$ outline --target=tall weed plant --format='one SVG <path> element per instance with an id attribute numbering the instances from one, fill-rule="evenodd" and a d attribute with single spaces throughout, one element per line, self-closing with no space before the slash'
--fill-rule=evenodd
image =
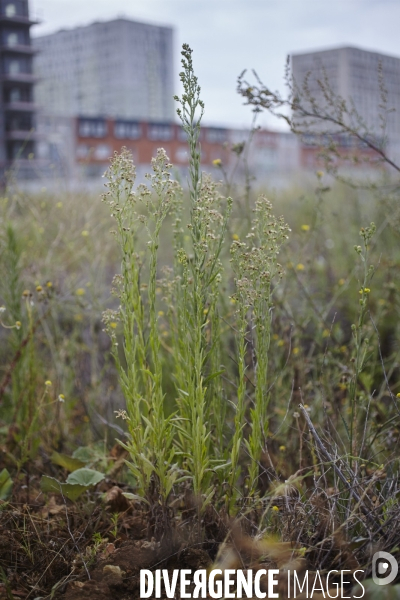
<path id="1" fill-rule="evenodd" d="M 115 292 L 120 302 L 119 309 L 103 314 L 110 337 L 127 408 L 119 414 L 127 420 L 130 439 L 125 445 L 130 454 L 129 467 L 135 475 L 141 494 L 147 498 L 155 491 L 165 503 L 174 485 L 186 481 L 203 510 L 213 498 L 220 499 L 224 493 L 229 507 L 238 496 L 241 455 L 248 454 L 247 491 L 252 497 L 257 493 L 260 459 L 268 432 L 268 357 L 274 284 L 284 274 L 276 256 L 289 231 L 283 219 L 274 218 L 271 204 L 263 196 L 257 201 L 252 228 L 243 243 L 236 234 L 231 250 L 233 273 L 228 260 L 222 260 L 227 244 L 227 231 L 233 200 L 222 196 L 217 183 L 201 172 L 200 126 L 204 108 L 197 79 L 193 72 L 192 50 L 184 44 L 181 77 L 183 95 L 175 98 L 180 105 L 177 111 L 188 139 L 190 216 L 185 224 L 181 188 L 170 176 L 171 166 L 163 149 L 152 162 L 153 174 L 148 176 L 149 186 L 140 185 L 134 190 L 135 172 L 131 155 L 125 150 L 115 155 L 108 173 L 108 192 L 104 195 L 117 225 L 116 234 L 122 257 L 122 273 L 115 278 Z M 221 307 L 229 294 L 235 309 L 231 328 L 237 372 L 234 386 L 226 383 L 227 367 L 221 362 L 226 356 L 221 330 Z M 158 256 L 160 231 L 169 214 L 173 217 L 175 255 L 173 267 L 164 270 L 164 277 L 159 279 Z M 250 398 L 246 392 L 246 355 L 248 342 L 253 345 L 254 394 Z M 166 349 L 169 356 L 169 376 L 174 382 L 173 399 L 167 397 L 162 366 Z M 137 251 L 138 238 L 144 231 L 147 238 L 147 250 L 142 257 Z M 158 289 L 163 291 L 163 298 L 158 297 Z"/>

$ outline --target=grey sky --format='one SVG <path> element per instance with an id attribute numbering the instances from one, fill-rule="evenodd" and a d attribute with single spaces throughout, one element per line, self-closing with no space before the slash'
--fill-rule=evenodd
<path id="1" fill-rule="evenodd" d="M 243 105 L 235 90 L 237 77 L 242 70 L 254 68 L 265 83 L 276 90 L 284 91 L 283 75 L 286 56 L 291 53 L 342 45 L 351 45 L 400 57 L 399 29 L 400 17 L 400 0 L 30 0 L 31 13 L 43 21 L 31 31 L 35 36 L 100 20 L 107 20 L 120 16 L 153 23 L 171 25 L 175 28 L 175 52 L 176 92 L 179 92 L 180 48 L 184 41 L 194 49 L 194 64 L 202 89 L 202 96 L 206 104 L 205 123 L 247 127 L 251 120 L 251 110 Z M 265 115 L 259 123 L 273 127 L 283 127 Z"/>

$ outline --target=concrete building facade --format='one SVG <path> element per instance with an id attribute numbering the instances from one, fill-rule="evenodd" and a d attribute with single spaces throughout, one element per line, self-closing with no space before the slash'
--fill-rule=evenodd
<path id="1" fill-rule="evenodd" d="M 145 119 L 168 121 L 174 117 L 173 40 L 173 28 L 146 24 L 120 18 L 107 22 L 96 22 L 90 25 L 69 30 L 61 30 L 55 33 L 35 38 L 32 43 L 38 51 L 34 61 L 34 70 L 39 80 L 35 90 L 35 97 L 44 114 L 71 117 L 82 115 L 89 117 L 117 117 L 121 119 Z"/>
<path id="2" fill-rule="evenodd" d="M 332 110 L 328 105 L 320 86 L 317 80 L 327 80 L 332 91 L 343 98 L 350 110 L 354 106 L 363 123 L 358 122 L 356 116 L 350 117 L 353 124 L 360 125 L 363 132 L 367 131 L 378 140 L 384 143 L 391 153 L 397 156 L 399 152 L 400 136 L 400 58 L 390 56 L 353 47 L 342 47 L 333 49 L 297 54 L 291 56 L 293 81 L 302 95 L 302 87 L 307 76 L 308 89 L 318 106 L 326 108 L 328 112 Z M 313 126 L 313 131 L 320 131 L 330 129 L 335 132 L 335 128 L 326 123 Z M 385 114 L 380 107 L 382 103 L 382 87 L 381 82 L 386 90 L 387 110 Z M 382 116 L 386 122 L 382 129 Z"/>
<path id="3" fill-rule="evenodd" d="M 33 85 L 35 81 L 32 65 L 32 58 L 35 51 L 31 43 L 30 28 L 35 22 L 29 18 L 28 0 L 0 0 L 0 68 L 1 72 L 0 85 L 0 174 L 3 181 L 5 171 L 18 159 L 20 170 L 28 167 L 29 159 L 34 154 L 36 133 L 34 133 L 36 108 L 33 97 Z"/>

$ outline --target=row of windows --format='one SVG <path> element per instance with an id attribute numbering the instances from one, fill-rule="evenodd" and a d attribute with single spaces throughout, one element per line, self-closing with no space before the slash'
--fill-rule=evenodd
<path id="1" fill-rule="evenodd" d="M 32 74 L 32 62 L 30 57 L 22 57 L 16 58 L 4 57 L 2 63 L 3 72 L 7 74 L 13 75 L 24 74 Z"/>
<path id="2" fill-rule="evenodd" d="M 331 135 L 325 134 L 304 134 L 301 139 L 304 146 L 313 147 L 315 148 L 320 147 L 329 146 L 333 141 L 338 147 L 345 148 L 368 148 L 367 144 L 350 135 L 332 133 Z M 384 140 L 376 136 L 367 136 L 366 138 L 372 143 L 380 146 L 384 144 Z"/>
<path id="3" fill-rule="evenodd" d="M 1 12 L 7 17 L 11 18 L 17 16 L 28 17 L 28 7 L 27 2 L 24 2 L 24 0 L 15 0 L 12 2 L 3 0 L 1 3 Z"/>
<path id="4" fill-rule="evenodd" d="M 6 125 L 6 131 L 10 132 L 15 131 L 27 131 L 27 132 L 31 130 L 33 126 L 33 115 L 29 113 L 25 114 L 26 113 L 22 113 L 12 117 L 12 118 L 7 120 Z"/>
<path id="5" fill-rule="evenodd" d="M 76 153 L 76 158 L 79 160 L 92 159 L 106 161 L 112 156 L 112 147 L 106 143 L 100 143 L 93 147 L 88 144 L 82 143 L 77 146 Z M 175 151 L 175 160 L 181 163 L 187 163 L 189 160 L 188 150 L 186 146 L 180 146 Z M 212 153 L 208 153 L 208 157 L 210 162 L 215 158 L 219 158 L 219 153 L 214 156 Z M 203 154 L 203 160 L 206 158 Z"/>
<path id="6" fill-rule="evenodd" d="M 5 88 L 3 98 L 4 98 L 4 102 L 8 103 L 17 102 L 32 102 L 32 92 L 31 88 L 19 86 L 20 87 Z"/>
<path id="7" fill-rule="evenodd" d="M 108 135 L 107 121 L 100 119 L 80 119 L 78 127 L 78 132 L 80 137 L 104 138 Z M 131 121 L 114 121 L 113 135 L 118 139 L 129 139 L 134 140 L 141 139 L 143 135 L 142 125 L 140 123 Z M 174 139 L 174 127 L 169 124 L 149 123 L 147 126 L 147 139 L 154 141 L 170 141 Z M 214 128 L 207 128 L 202 130 L 200 139 L 209 143 L 222 144 L 228 140 L 228 134 L 226 130 Z M 182 128 L 178 128 L 177 137 L 179 141 L 186 141 L 187 136 Z"/>
<path id="8" fill-rule="evenodd" d="M 11 47 L 19 45 L 29 45 L 29 34 L 23 30 L 18 31 L 4 31 L 2 35 L 2 43 L 7 46 Z"/>

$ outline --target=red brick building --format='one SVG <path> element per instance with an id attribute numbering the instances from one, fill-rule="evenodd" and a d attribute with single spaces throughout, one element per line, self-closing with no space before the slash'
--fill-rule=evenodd
<path id="1" fill-rule="evenodd" d="M 163 147 L 175 167 L 186 167 L 188 163 L 188 154 L 187 137 L 181 126 L 175 123 L 149 122 L 133 121 L 105 118 L 92 118 L 80 117 L 75 120 L 75 159 L 83 174 L 89 176 L 95 176 L 104 170 L 108 165 L 110 156 L 116 151 L 120 151 L 123 146 L 127 147 L 133 154 L 135 166 L 149 165 L 158 148 Z M 231 159 L 231 153 L 229 149 L 229 130 L 215 127 L 202 127 L 200 134 L 202 164 L 213 168 L 213 161 L 219 159 L 226 165 Z"/>

